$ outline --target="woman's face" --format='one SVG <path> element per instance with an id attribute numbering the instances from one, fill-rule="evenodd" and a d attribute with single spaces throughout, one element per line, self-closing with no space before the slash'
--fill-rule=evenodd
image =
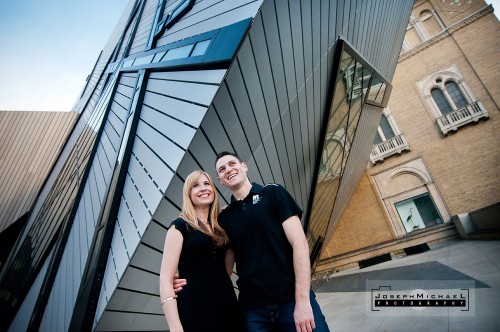
<path id="1" fill-rule="evenodd" d="M 202 173 L 197 179 L 193 185 L 190 192 L 190 198 L 192 202 L 195 207 L 202 206 L 206 206 L 211 204 L 214 200 L 214 191 L 207 177 Z"/>

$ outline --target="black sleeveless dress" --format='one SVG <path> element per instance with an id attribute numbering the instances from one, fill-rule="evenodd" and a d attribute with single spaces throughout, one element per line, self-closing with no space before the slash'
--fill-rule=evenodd
<path id="1" fill-rule="evenodd" d="M 178 294 L 177 302 L 180 319 L 185 332 L 233 332 L 246 331 L 241 313 L 231 280 L 227 274 L 224 262 L 226 247 L 216 247 L 209 236 L 193 228 L 181 218 L 177 218 L 171 225 L 181 232 L 183 239 L 183 244 L 178 267 L 180 277 L 187 279 L 187 284 Z"/>

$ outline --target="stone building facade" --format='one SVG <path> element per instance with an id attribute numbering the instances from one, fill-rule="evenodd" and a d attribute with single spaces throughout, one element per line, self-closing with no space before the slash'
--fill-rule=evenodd
<path id="1" fill-rule="evenodd" d="M 382 118 L 374 144 L 369 164 L 335 229 L 332 239 L 326 244 L 316 268 L 316 275 L 338 270 L 362 267 L 380 261 L 391 259 L 391 255 L 417 252 L 428 249 L 444 241 L 465 237 L 485 238 L 493 233 L 497 235 L 500 227 L 500 117 L 498 104 L 500 100 L 500 64 L 498 60 L 500 26 L 491 6 L 482 1 L 450 1 L 427 0 L 415 2 L 395 74 L 391 98 Z"/>

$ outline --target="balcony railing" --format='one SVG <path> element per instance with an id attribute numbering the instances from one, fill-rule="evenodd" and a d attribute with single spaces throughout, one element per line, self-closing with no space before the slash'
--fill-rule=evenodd
<path id="1" fill-rule="evenodd" d="M 452 112 L 448 113 L 443 116 L 438 118 L 437 122 L 443 134 L 446 135 L 451 131 L 456 131 L 460 127 L 464 126 L 470 123 L 478 122 L 482 118 L 489 118 L 489 114 L 484 108 L 480 101 L 477 101 L 462 108 Z"/>
<path id="2" fill-rule="evenodd" d="M 406 150 L 409 151 L 410 147 L 403 135 L 398 135 L 378 144 L 374 145 L 370 157 L 372 164 L 374 164 L 379 161 L 383 161 L 386 158 L 393 155 L 398 154 Z"/>

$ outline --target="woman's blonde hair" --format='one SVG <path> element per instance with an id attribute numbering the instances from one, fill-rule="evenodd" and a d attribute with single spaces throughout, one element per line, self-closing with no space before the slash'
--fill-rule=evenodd
<path id="1" fill-rule="evenodd" d="M 205 172 L 201 170 L 196 170 L 189 174 L 184 182 L 183 191 L 183 205 L 180 217 L 190 224 L 193 228 L 202 232 L 211 237 L 217 246 L 221 246 L 228 243 L 228 238 L 226 233 L 220 226 L 218 222 L 219 206 L 219 201 L 215 185 L 210 176 Z M 206 175 L 214 194 L 214 201 L 211 203 L 209 211 L 209 220 L 213 227 L 213 232 L 211 233 L 207 231 L 204 227 L 200 227 L 198 223 L 198 219 L 195 208 L 190 196 L 190 192 L 200 175 Z"/>

